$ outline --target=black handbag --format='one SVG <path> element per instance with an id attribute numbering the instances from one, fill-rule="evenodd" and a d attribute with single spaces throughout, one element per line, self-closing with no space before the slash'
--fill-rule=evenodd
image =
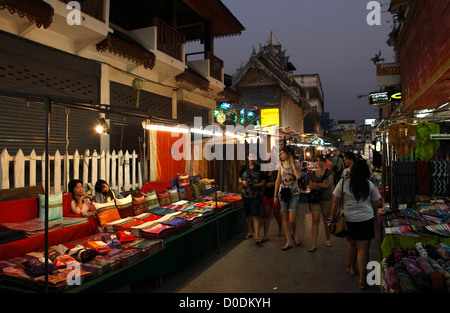
<path id="1" fill-rule="evenodd" d="M 310 203 L 319 203 L 321 200 L 321 194 L 320 190 L 311 190 L 308 195 L 308 199 Z"/>
<path id="2" fill-rule="evenodd" d="M 290 188 L 281 188 L 280 193 L 280 200 L 284 202 L 289 202 L 291 198 Z"/>
<path id="3" fill-rule="evenodd" d="M 345 178 L 342 178 L 343 183 L 342 184 L 342 196 L 338 214 L 337 217 L 332 219 L 330 223 L 330 233 L 338 237 L 343 238 L 341 237 L 346 237 L 348 233 L 347 222 L 346 224 L 346 219 L 343 212 L 344 208 L 344 188 Z"/>

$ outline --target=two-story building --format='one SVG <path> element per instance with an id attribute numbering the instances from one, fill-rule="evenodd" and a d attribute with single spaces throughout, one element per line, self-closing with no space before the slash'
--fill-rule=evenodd
<path id="1" fill-rule="evenodd" d="M 179 0 L 170 1 L 160 0 L 136 1 L 102 0 L 81 0 L 77 1 L 59 0 L 0 0 L 0 109 L 2 113 L 2 121 L 0 129 L 0 150 L 6 149 L 13 156 L 20 148 L 27 156 L 33 149 L 39 156 L 45 149 L 46 118 L 47 114 L 44 98 L 51 103 L 50 118 L 49 152 L 53 154 L 57 150 L 71 154 L 75 150 L 82 152 L 87 149 L 100 151 L 127 150 L 142 151 L 145 135 L 143 122 L 173 125 L 178 123 L 193 124 L 195 116 L 202 117 L 203 124 L 209 124 L 217 102 L 229 100 L 224 82 L 223 61 L 214 55 L 214 40 L 225 36 L 238 35 L 245 29 L 220 0 L 201 0 L 197 1 Z M 97 134 L 94 129 L 101 117 L 105 119 L 109 128 L 109 134 Z M 203 45 L 202 51 L 186 53 L 188 44 L 199 40 Z"/>

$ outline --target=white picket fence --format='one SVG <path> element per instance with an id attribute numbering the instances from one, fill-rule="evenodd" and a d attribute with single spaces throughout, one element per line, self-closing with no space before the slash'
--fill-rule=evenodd
<path id="1" fill-rule="evenodd" d="M 62 154 L 57 150 L 54 155 L 49 156 L 49 162 L 53 172 L 48 174 L 51 179 L 50 193 L 56 193 L 60 191 L 68 192 L 67 187 L 68 182 L 72 179 L 78 179 L 82 180 L 86 193 L 95 194 L 94 186 L 98 179 L 103 179 L 113 188 L 123 192 L 134 191 L 142 186 L 142 180 L 141 165 L 138 161 L 138 155 L 133 151 L 130 155 L 127 151 L 111 152 L 113 153 L 103 151 L 99 155 L 95 149 L 91 155 L 88 149 L 81 156 L 76 149 L 73 155 Z M 0 189 L 16 188 L 20 187 L 42 185 L 45 189 L 45 152 L 41 155 L 36 155 L 34 150 L 26 157 L 20 148 L 15 156 L 10 156 L 7 150 L 4 148 L 0 156 L 0 164 L 1 182 Z M 41 165 L 41 181 L 37 182 L 37 164 L 39 161 Z M 10 179 L 10 162 L 13 162 L 13 177 Z M 26 176 L 30 177 L 27 186 L 25 180 Z M 80 174 L 80 162 L 82 162 L 82 169 Z M 14 180 L 12 187 L 10 180 Z M 28 175 L 24 175 L 27 169 Z M 27 168 L 26 162 L 29 163 Z"/>

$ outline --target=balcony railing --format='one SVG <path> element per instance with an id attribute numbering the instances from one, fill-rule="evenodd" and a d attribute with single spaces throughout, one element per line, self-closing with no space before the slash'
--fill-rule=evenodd
<path id="1" fill-rule="evenodd" d="M 153 25 L 157 27 L 157 49 L 162 52 L 175 58 L 178 60 L 183 61 L 183 46 L 185 43 L 185 36 L 172 27 L 155 16 L 153 19 Z"/>
<path id="2" fill-rule="evenodd" d="M 223 81 L 222 74 L 223 65 L 223 61 L 211 53 L 211 52 L 206 51 L 204 52 L 199 52 L 187 53 L 186 56 L 186 63 L 188 60 L 188 58 L 198 55 L 204 55 L 204 57 L 203 61 L 208 62 L 209 62 L 209 73 L 206 73 L 206 75 L 214 78 L 220 81 Z M 193 62 L 197 62 L 201 60 L 195 60 L 197 61 L 193 61 Z"/>
<path id="3" fill-rule="evenodd" d="M 80 5 L 81 12 L 85 13 L 103 22 L 104 22 L 104 0 L 77 0 L 77 1 Z M 59 0 L 67 4 L 72 0 Z"/>
<path id="4" fill-rule="evenodd" d="M 222 77 L 223 61 L 211 53 L 210 52 L 206 52 L 205 55 L 206 58 L 210 60 L 210 76 L 220 81 L 222 81 Z"/>

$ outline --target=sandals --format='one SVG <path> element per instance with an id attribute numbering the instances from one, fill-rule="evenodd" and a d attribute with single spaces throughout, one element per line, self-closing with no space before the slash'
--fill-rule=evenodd
<path id="1" fill-rule="evenodd" d="M 308 249 L 308 252 L 314 252 L 318 249 L 316 247 L 312 248 L 312 247 Z"/>
<path id="2" fill-rule="evenodd" d="M 299 240 L 295 240 L 294 236 L 292 235 L 291 235 L 294 242 L 296 246 L 300 246 L 301 245 L 301 241 Z"/>
<path id="3" fill-rule="evenodd" d="M 286 251 L 293 248 L 293 246 L 285 246 L 281 248 L 281 250 Z"/>
<path id="4" fill-rule="evenodd" d="M 246 240 L 251 238 L 254 236 L 252 235 L 247 234 L 245 237 L 242 238 Z"/>

